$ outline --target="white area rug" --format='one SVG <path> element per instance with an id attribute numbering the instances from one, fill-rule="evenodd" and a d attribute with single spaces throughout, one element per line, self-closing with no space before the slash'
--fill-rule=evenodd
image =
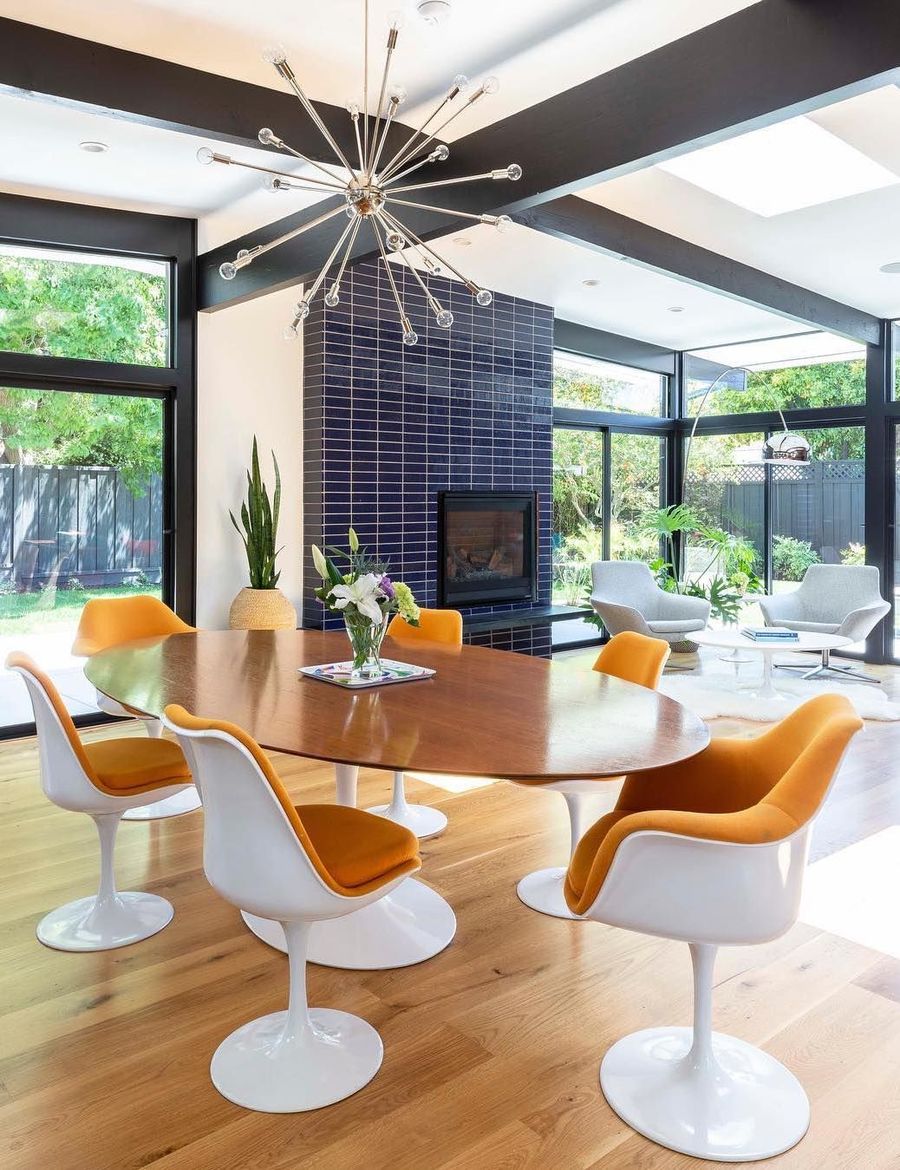
<path id="1" fill-rule="evenodd" d="M 900 826 L 892 826 L 810 865 L 806 874 L 800 913 L 801 921 L 900 959 L 900 917 L 896 912 L 896 892 L 900 883 Z"/>
<path id="2" fill-rule="evenodd" d="M 846 696 L 862 718 L 883 721 L 900 720 L 900 707 L 890 703 L 881 688 L 873 685 L 844 683 L 840 681 L 807 681 L 776 672 L 775 686 L 785 699 L 756 699 L 749 694 L 759 683 L 759 664 L 751 664 L 742 670 L 738 679 L 726 672 L 665 675 L 658 686 L 660 691 L 681 703 L 704 720 L 729 717 L 761 722 L 776 722 L 811 698 L 824 693 L 834 693 Z"/>

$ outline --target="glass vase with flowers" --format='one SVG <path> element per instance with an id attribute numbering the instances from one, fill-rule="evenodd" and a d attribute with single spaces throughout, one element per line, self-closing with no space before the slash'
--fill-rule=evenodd
<path id="1" fill-rule="evenodd" d="M 352 652 L 352 676 L 358 678 L 379 678 L 383 673 L 380 659 L 381 647 L 391 615 L 400 614 L 410 625 L 417 626 L 419 622 L 419 609 L 410 588 L 402 582 L 393 581 L 389 575 L 388 566 L 361 546 L 355 530 L 351 527 L 348 531 L 348 546 L 346 550 L 328 545 L 324 552 L 316 545 L 311 546 L 313 563 L 323 582 L 314 592 L 326 609 L 342 616 Z"/>

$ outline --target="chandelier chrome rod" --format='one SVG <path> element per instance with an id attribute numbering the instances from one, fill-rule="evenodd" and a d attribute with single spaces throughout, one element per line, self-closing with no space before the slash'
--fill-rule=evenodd
<path id="1" fill-rule="evenodd" d="M 477 291 L 478 287 L 460 271 L 434 251 L 419 237 L 410 229 L 401 224 L 388 212 L 382 208 L 381 215 L 402 235 L 409 238 L 437 261 L 439 265 L 446 268 L 459 278 L 470 291 Z"/>
<path id="2" fill-rule="evenodd" d="M 379 137 L 379 125 L 382 118 L 382 110 L 393 54 L 398 40 L 398 29 L 392 25 L 388 33 L 385 61 L 378 101 L 375 112 L 375 122 L 371 142 L 370 151 L 366 158 L 366 173 L 370 178 L 374 169 L 374 158 Z"/>
<path id="3" fill-rule="evenodd" d="M 505 171 L 500 174 L 495 171 L 468 176 L 420 183 L 395 188 L 389 187 L 385 193 L 392 197 L 396 194 L 424 189 L 454 185 L 489 179 L 503 178 L 507 177 Z"/>
<path id="4" fill-rule="evenodd" d="M 453 101 L 460 91 L 459 87 L 454 85 L 449 92 L 420 127 L 414 131 L 389 162 L 385 165 L 385 176 L 390 175 L 402 157 L 406 155 L 413 142 L 424 133 L 429 124 L 449 102 Z"/>
<path id="5" fill-rule="evenodd" d="M 361 173 L 365 171 L 365 159 L 368 155 L 369 135 L 369 113 L 368 90 L 369 60 L 369 0 L 364 0 L 364 77 L 363 88 L 364 122 L 363 126 L 364 148 L 361 158 Z"/>
<path id="6" fill-rule="evenodd" d="M 420 143 L 409 153 L 404 152 L 398 162 L 407 161 L 423 149 L 452 122 L 461 114 L 470 108 L 478 99 L 484 95 L 485 91 L 482 86 L 465 104 L 457 109 L 442 123 L 437 127 Z M 387 168 L 383 181 L 388 181 L 390 177 L 390 168 Z"/>
<path id="7" fill-rule="evenodd" d="M 251 170 L 289 180 L 296 183 L 313 184 L 305 189 L 318 191 L 322 188 L 326 188 L 336 192 L 343 192 L 346 188 L 346 184 L 329 183 L 311 176 L 303 176 L 236 159 L 230 156 L 214 153 L 213 158 L 214 162 Z"/>
<path id="8" fill-rule="evenodd" d="M 362 218 L 357 216 L 352 225 L 352 233 L 346 250 L 334 280 L 332 283 L 331 292 L 335 293 L 339 290 L 342 279 L 359 231 L 362 224 Z"/>
<path id="9" fill-rule="evenodd" d="M 344 204 L 307 222 L 264 245 L 257 246 L 248 257 L 242 258 L 244 262 L 236 259 L 234 263 L 238 268 L 244 267 L 261 255 L 333 218 L 344 211 Z"/>
<path id="10" fill-rule="evenodd" d="M 306 111 L 333 150 L 344 167 L 352 174 L 353 168 L 299 84 L 293 70 L 285 58 L 280 61 L 274 62 L 275 67 L 280 76 L 285 80 L 298 98 Z"/>
<path id="11" fill-rule="evenodd" d="M 392 97 L 389 101 L 387 114 L 384 121 L 381 139 L 375 152 L 370 171 L 370 178 L 374 180 L 379 159 L 383 150 L 392 123 L 400 104 L 400 100 L 396 98 Z"/>
<path id="12" fill-rule="evenodd" d="M 358 108 L 354 104 L 350 110 L 350 114 L 353 125 L 355 138 L 360 166 L 359 172 L 359 176 L 363 175 L 365 169 L 363 143 L 362 143 L 359 126 L 360 116 Z"/>
<path id="13" fill-rule="evenodd" d="M 384 265 L 401 320 L 401 324 L 405 332 L 411 332 L 410 323 L 399 294 L 396 283 L 385 249 L 379 228 L 374 218 L 371 224 L 373 232 L 376 238 Z"/>
<path id="14" fill-rule="evenodd" d="M 295 149 L 281 139 L 269 128 L 262 128 L 258 136 L 261 145 L 273 145 L 279 150 L 283 150 L 305 163 L 319 170 L 331 180 L 340 184 L 342 176 L 331 171 L 324 165 Z"/>
<path id="15" fill-rule="evenodd" d="M 390 183 L 398 181 L 430 162 L 438 161 L 436 150 L 431 153 L 406 169 L 396 174 L 387 182 Z M 379 178 L 379 182 L 384 186 L 384 181 Z"/>
<path id="16" fill-rule="evenodd" d="M 389 194 L 386 197 L 386 201 L 395 204 L 458 217 L 494 226 L 500 217 L 486 214 L 476 214 L 444 208 L 403 199 L 398 199 Z"/>
<path id="17" fill-rule="evenodd" d="M 436 314 L 441 311 L 441 306 L 433 294 L 428 288 L 418 271 L 405 255 L 403 251 L 398 251 L 396 254 L 408 268 L 420 286 L 432 311 Z M 379 213 L 378 218 L 380 222 L 385 223 Z"/>
<path id="18" fill-rule="evenodd" d="M 342 232 L 309 291 L 304 293 L 298 308 L 304 304 L 308 307 L 318 292 L 327 275 L 327 273 L 348 236 L 353 230 L 354 226 L 360 222 L 358 216 L 355 222 L 348 222 L 343 232 Z M 292 324 L 296 326 L 303 318 L 303 314 L 297 313 Z"/>

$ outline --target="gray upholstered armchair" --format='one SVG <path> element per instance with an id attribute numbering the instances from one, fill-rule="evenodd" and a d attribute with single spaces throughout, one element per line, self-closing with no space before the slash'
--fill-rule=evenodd
<path id="1" fill-rule="evenodd" d="M 880 576 L 878 567 L 816 564 L 809 567 L 797 590 L 758 599 L 766 624 L 783 626 L 793 630 L 830 634 L 856 642 L 863 640 L 890 610 L 889 603 L 882 598 L 880 590 Z M 830 660 L 830 651 L 823 650 L 821 665 L 804 674 L 805 679 L 829 672 L 850 676 L 874 683 L 881 680 L 845 665 L 835 666 Z"/>
<path id="2" fill-rule="evenodd" d="M 706 599 L 667 592 L 659 587 L 647 565 L 637 561 L 600 561 L 591 565 L 592 581 L 591 603 L 611 635 L 628 630 L 663 639 L 674 646 L 689 639 L 689 634 L 706 628 L 711 607 Z"/>

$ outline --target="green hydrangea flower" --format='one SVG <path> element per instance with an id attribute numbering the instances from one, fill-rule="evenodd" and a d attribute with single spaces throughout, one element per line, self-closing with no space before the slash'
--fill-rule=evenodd
<path id="1" fill-rule="evenodd" d="M 420 612 L 410 588 L 404 583 L 394 581 L 393 587 L 398 613 L 411 625 L 417 626 L 419 622 Z"/>

